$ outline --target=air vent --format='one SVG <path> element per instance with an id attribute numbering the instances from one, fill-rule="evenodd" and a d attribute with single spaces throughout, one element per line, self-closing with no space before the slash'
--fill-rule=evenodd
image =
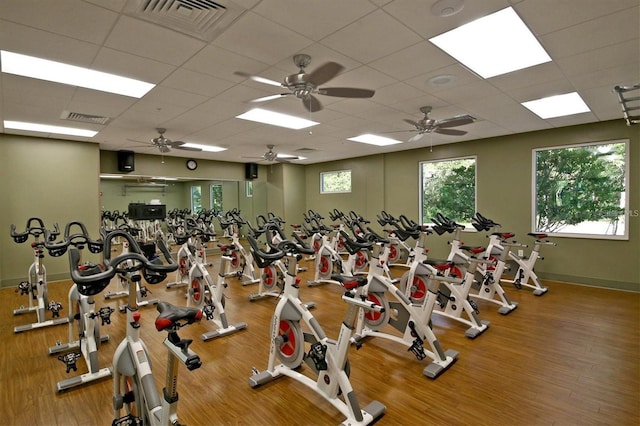
<path id="1" fill-rule="evenodd" d="M 229 0 L 220 1 L 204 0 L 128 0 L 125 11 L 128 15 L 175 30 L 208 42 L 212 41 L 241 16 L 247 10 Z"/>
<path id="2" fill-rule="evenodd" d="M 110 119 L 109 117 L 99 116 L 81 113 L 67 111 L 63 111 L 61 118 L 62 119 L 87 123 L 97 124 L 101 124 L 103 125 L 107 123 Z"/>
<path id="3" fill-rule="evenodd" d="M 316 149 L 310 148 L 302 148 L 298 149 L 294 152 L 304 153 L 308 153 L 317 151 Z"/>

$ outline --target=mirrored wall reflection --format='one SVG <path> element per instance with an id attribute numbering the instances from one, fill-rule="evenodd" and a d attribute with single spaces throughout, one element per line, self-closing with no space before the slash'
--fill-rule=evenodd
<path id="1" fill-rule="evenodd" d="M 126 212 L 130 203 L 165 204 L 168 212 L 174 209 L 190 209 L 193 213 L 205 208 L 225 212 L 235 208 L 240 210 L 243 217 L 249 220 L 253 221 L 257 215 L 266 213 L 266 195 L 261 194 L 266 192 L 265 183 L 255 181 L 251 182 L 219 180 L 185 180 L 170 178 L 156 179 L 137 176 L 128 176 L 117 178 L 101 177 L 100 184 L 100 202 L 102 211 L 113 211 Z"/>

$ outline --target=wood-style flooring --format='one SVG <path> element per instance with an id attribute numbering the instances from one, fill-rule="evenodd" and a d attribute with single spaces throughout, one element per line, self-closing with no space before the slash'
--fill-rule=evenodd
<path id="1" fill-rule="evenodd" d="M 464 337 L 465 326 L 437 316 L 432 326 L 444 348 L 459 351 L 458 361 L 435 381 L 421 375 L 425 364 L 394 342 L 368 339 L 361 349 L 350 348 L 351 380 L 362 407 L 375 399 L 387 405 L 386 414 L 378 421 L 378 425 L 634 425 L 640 425 L 640 294 L 547 281 L 549 292 L 540 298 L 527 291 L 505 286 L 507 293 L 520 307 L 507 316 L 500 315 L 495 305 L 479 302 L 480 318 L 492 322 L 487 332 L 473 340 Z M 205 322 L 183 328 L 180 335 L 195 339 L 191 348 L 201 356 L 203 367 L 191 372 L 181 367 L 178 385 L 180 400 L 178 410 L 181 421 L 189 425 L 333 425 L 344 419 L 336 409 L 308 388 L 285 377 L 253 390 L 247 383 L 253 367 L 263 371 L 268 360 L 270 319 L 276 304 L 275 298 L 251 302 L 248 298 L 258 285 L 243 286 L 234 278 L 228 279 L 226 308 L 230 322 L 247 321 L 248 329 L 204 343 L 198 336 L 212 327 Z M 111 398 L 112 386 L 110 378 L 58 394 L 54 384 L 67 377 L 64 364 L 46 352 L 49 346 L 69 338 L 66 324 L 15 334 L 14 326 L 35 321 L 35 314 L 13 316 L 13 310 L 28 301 L 9 287 L 0 290 L 3 303 L 0 316 L 0 425 L 110 425 L 112 418 Z M 341 288 L 335 284 L 313 287 L 301 286 L 301 299 L 317 303 L 313 312 L 329 336 L 336 337 L 347 305 L 340 300 Z M 142 311 L 142 335 L 152 356 L 159 390 L 164 382 L 166 355 L 161 342 L 166 335 L 154 329 L 155 307 L 146 307 Z M 116 311 L 112 316 L 112 324 L 101 329 L 112 338 L 100 348 L 100 365 L 108 366 L 118 342 L 125 336 L 124 315 Z M 164 283 L 151 287 L 151 296 L 181 305 L 185 304 L 184 289 L 166 289 Z M 49 283 L 50 298 L 63 303 L 62 316 L 68 312 L 66 297 L 71 281 Z M 97 306 L 109 305 L 116 308 L 125 300 L 105 301 L 101 295 L 96 297 Z M 302 274 L 304 284 L 313 274 L 313 262 L 302 262 L 310 270 Z M 219 258 L 213 257 L 214 267 L 209 269 L 216 278 Z M 79 361 L 79 373 L 86 372 L 86 366 Z M 119 286 L 115 279 L 109 289 Z"/>

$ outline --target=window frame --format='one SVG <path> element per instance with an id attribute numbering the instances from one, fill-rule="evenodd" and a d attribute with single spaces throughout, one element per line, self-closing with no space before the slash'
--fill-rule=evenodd
<path id="1" fill-rule="evenodd" d="M 419 183 L 418 187 L 419 197 L 419 208 L 418 217 L 424 222 L 423 225 L 433 225 L 433 223 L 424 221 L 424 190 L 423 183 L 424 185 L 423 172 L 423 165 L 427 163 L 435 163 L 462 160 L 473 160 L 475 165 L 474 176 L 474 214 L 477 210 L 478 200 L 478 155 L 466 155 L 464 156 L 438 159 L 426 160 L 421 161 L 418 163 Z M 475 232 L 475 228 L 471 227 L 471 216 L 459 224 L 465 225 L 465 231 Z"/>
<path id="2" fill-rule="evenodd" d="M 630 139 L 621 139 L 605 140 L 552 146 L 536 148 L 532 149 L 531 190 L 531 232 L 542 232 L 552 237 L 590 239 L 617 240 L 629 241 L 629 220 L 632 214 L 629 206 L 630 198 L 630 188 L 631 184 L 630 177 Z M 599 145 L 605 145 L 618 144 L 621 143 L 625 145 L 624 156 L 624 180 L 625 184 L 624 193 L 624 230 L 622 235 L 574 233 L 570 232 L 548 232 L 536 230 L 537 204 L 537 152 L 544 151 L 572 148 L 576 148 Z"/>
<path id="3" fill-rule="evenodd" d="M 337 170 L 321 172 L 319 178 L 320 194 L 331 194 L 352 193 L 352 169 L 343 169 L 341 170 Z M 341 173 L 342 172 L 349 172 L 349 189 L 342 191 L 329 191 L 325 190 L 324 185 L 324 176 L 328 175 Z"/>

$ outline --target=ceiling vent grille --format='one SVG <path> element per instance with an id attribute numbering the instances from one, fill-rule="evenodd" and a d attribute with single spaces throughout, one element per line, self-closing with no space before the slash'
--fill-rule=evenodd
<path id="1" fill-rule="evenodd" d="M 243 14 L 247 10 L 228 0 L 213 1 L 209 0 L 128 0 L 125 11 L 129 15 L 200 39 L 209 42 L 216 38 Z"/>
<path id="2" fill-rule="evenodd" d="M 103 125 L 107 123 L 110 119 L 109 117 L 99 116 L 81 113 L 67 111 L 63 111 L 62 116 L 61 114 L 61 119 L 86 123 L 99 124 Z"/>

